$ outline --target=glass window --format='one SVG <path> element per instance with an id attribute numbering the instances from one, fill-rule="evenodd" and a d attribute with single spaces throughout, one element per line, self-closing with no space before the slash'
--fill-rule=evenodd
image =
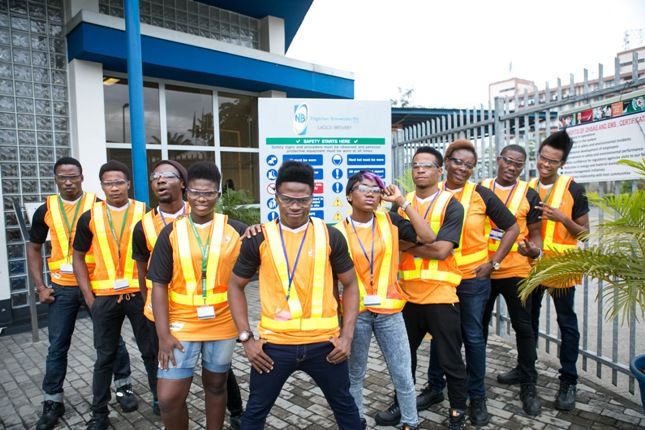
<path id="1" fill-rule="evenodd" d="M 225 147 L 237 147 L 258 148 L 257 111 L 257 97 L 243 95 L 223 93 L 218 93 L 219 109 L 220 146 Z"/>
<path id="2" fill-rule="evenodd" d="M 125 78 L 109 76 L 104 76 L 104 97 L 106 132 L 106 141 L 109 143 L 127 143 L 131 142 L 130 130 L 130 116 L 128 88 L 128 82 Z M 149 82 L 144 82 L 144 121 L 146 132 L 146 142 L 149 144 L 160 144 L 160 125 L 159 102 L 159 93 L 158 84 Z"/>
<path id="3" fill-rule="evenodd" d="M 220 168 L 222 176 L 222 184 L 226 184 L 230 188 L 237 190 L 247 190 L 253 197 L 255 202 L 259 202 L 259 174 L 258 170 L 259 160 L 259 153 L 225 152 L 221 152 L 221 164 Z"/>
<path id="4" fill-rule="evenodd" d="M 213 101 L 212 91 L 192 88 L 188 88 L 170 85 L 166 85 L 166 109 L 167 125 L 168 145 L 189 145 L 214 146 Z"/>
<path id="5" fill-rule="evenodd" d="M 214 162 L 215 157 L 215 153 L 213 151 L 193 150 L 168 150 L 169 159 L 174 160 L 180 162 L 187 170 L 193 162 L 203 161 L 209 161 Z"/>
<path id="6" fill-rule="evenodd" d="M 132 176 L 132 158 L 130 149 L 107 148 L 107 160 L 117 160 L 122 162 L 128 166 Z M 160 150 L 146 150 L 147 158 L 147 169 L 150 174 L 155 164 L 162 159 Z M 150 197 L 150 203 L 153 207 L 157 203 L 154 194 L 149 188 L 148 192 Z M 132 199 L 134 196 L 134 187 L 131 179 L 131 186 L 129 191 L 129 195 Z"/>

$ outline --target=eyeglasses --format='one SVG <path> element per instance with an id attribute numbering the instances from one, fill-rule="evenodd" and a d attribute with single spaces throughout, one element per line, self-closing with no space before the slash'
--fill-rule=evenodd
<path id="1" fill-rule="evenodd" d="M 539 154 L 539 160 L 546 164 L 554 166 L 560 165 L 562 162 L 562 160 L 555 160 L 542 156 L 544 155 Z"/>
<path id="2" fill-rule="evenodd" d="M 195 199 L 202 198 L 202 197 L 208 200 L 214 199 L 218 197 L 219 195 L 219 191 L 215 190 L 198 190 L 190 188 L 187 188 L 186 191 L 187 196 Z"/>
<path id="3" fill-rule="evenodd" d="M 153 172 L 150 176 L 150 181 L 153 182 L 161 178 L 168 180 L 180 179 L 180 177 L 176 174 L 172 172 L 168 171 L 164 171 L 160 172 Z"/>
<path id="4" fill-rule="evenodd" d="M 82 177 L 82 175 L 55 175 L 55 179 L 58 181 L 63 182 L 69 181 L 74 182 L 80 180 Z"/>
<path id="5" fill-rule="evenodd" d="M 369 186 L 364 184 L 360 184 L 358 185 L 357 185 L 352 188 L 352 192 L 357 191 L 363 194 L 373 193 L 376 194 L 381 194 L 383 190 L 378 186 Z"/>
<path id="6" fill-rule="evenodd" d="M 101 184 L 102 187 L 107 188 L 120 187 L 124 186 L 129 182 L 126 180 L 115 180 L 113 181 L 102 181 Z"/>
<path id="7" fill-rule="evenodd" d="M 440 167 L 436 164 L 431 162 L 413 162 L 411 165 L 413 170 L 414 169 L 429 169 L 436 168 Z"/>
<path id="8" fill-rule="evenodd" d="M 504 164 L 512 165 L 518 168 L 523 168 L 526 162 L 522 161 L 518 161 L 501 155 L 497 158 L 503 160 Z"/>
<path id="9" fill-rule="evenodd" d="M 459 159 L 454 157 L 448 157 L 447 159 L 451 161 L 455 166 L 459 166 L 460 167 L 462 166 L 469 170 L 475 169 L 475 165 L 472 164 Z"/>
<path id="10" fill-rule="evenodd" d="M 313 196 L 297 197 L 293 197 L 285 195 L 280 193 L 276 193 L 277 199 L 282 203 L 288 206 L 292 205 L 292 204 L 296 203 L 301 206 L 305 206 L 310 204 L 313 200 Z"/>

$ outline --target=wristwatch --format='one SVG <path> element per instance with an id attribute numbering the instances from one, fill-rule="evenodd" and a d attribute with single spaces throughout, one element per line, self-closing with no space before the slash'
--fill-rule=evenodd
<path id="1" fill-rule="evenodd" d="M 493 260 L 490 261 L 490 262 L 492 266 L 493 271 L 496 271 L 500 269 L 501 265 L 500 263 Z"/>
<path id="2" fill-rule="evenodd" d="M 240 332 L 238 336 L 238 340 L 243 343 L 255 337 L 252 331 L 248 330 L 244 330 Z"/>

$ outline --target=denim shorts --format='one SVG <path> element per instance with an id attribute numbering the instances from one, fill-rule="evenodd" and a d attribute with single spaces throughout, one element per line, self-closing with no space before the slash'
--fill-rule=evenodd
<path id="1" fill-rule="evenodd" d="M 183 353 L 177 349 L 173 350 L 176 366 L 170 362 L 167 370 L 158 369 L 157 377 L 165 379 L 183 379 L 192 377 L 201 352 L 203 368 L 215 373 L 226 373 L 230 369 L 232 356 L 236 341 L 234 337 L 234 339 L 211 341 L 181 341 L 184 348 Z"/>

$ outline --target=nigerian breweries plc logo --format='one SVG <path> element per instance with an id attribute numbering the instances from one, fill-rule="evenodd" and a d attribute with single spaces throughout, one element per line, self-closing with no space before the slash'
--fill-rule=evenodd
<path id="1" fill-rule="evenodd" d="M 307 104 L 303 103 L 294 106 L 293 128 L 295 133 L 298 135 L 305 135 L 307 131 L 309 117 Z"/>

